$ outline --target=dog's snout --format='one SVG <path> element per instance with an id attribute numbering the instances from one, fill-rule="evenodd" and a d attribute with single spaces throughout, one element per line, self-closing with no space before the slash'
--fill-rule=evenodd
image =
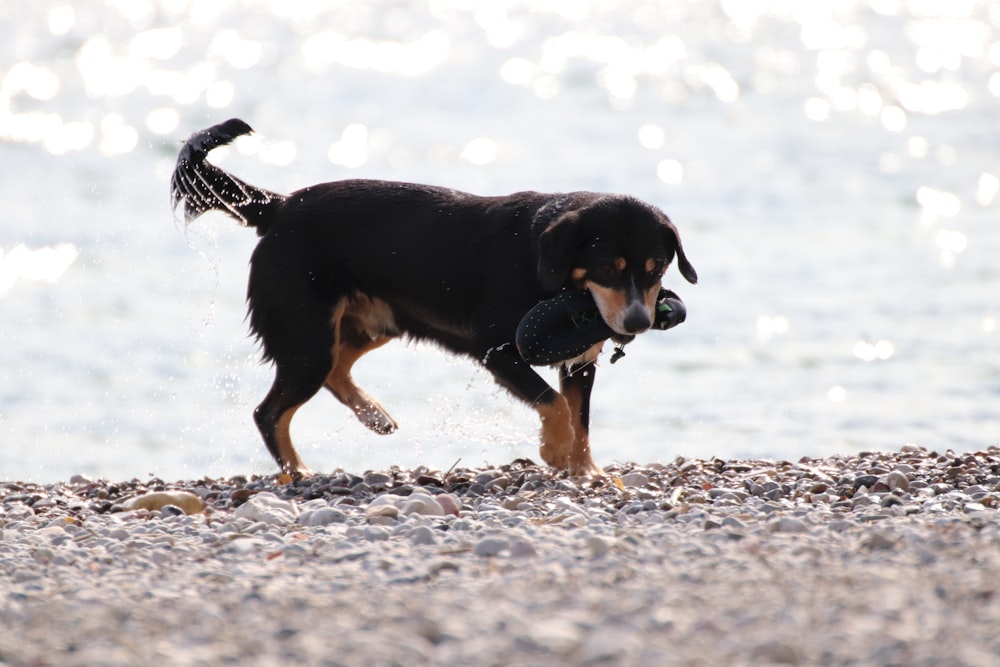
<path id="1" fill-rule="evenodd" d="M 651 323 L 650 315 L 646 308 L 640 304 L 633 304 L 627 311 L 622 322 L 623 327 L 627 333 L 632 334 L 640 333 L 650 327 Z"/>

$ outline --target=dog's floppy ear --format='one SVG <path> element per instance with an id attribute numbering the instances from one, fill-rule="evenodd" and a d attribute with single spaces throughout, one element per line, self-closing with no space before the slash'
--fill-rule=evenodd
<path id="1" fill-rule="evenodd" d="M 697 272 L 686 256 L 682 244 L 678 231 L 671 221 L 667 220 L 664 225 L 668 244 L 672 243 L 675 247 L 676 257 L 678 264 L 678 268 L 683 277 L 691 284 L 696 284 L 698 280 Z"/>
<path id="2" fill-rule="evenodd" d="M 553 220 L 538 236 L 538 255 L 537 270 L 539 283 L 544 293 L 555 293 L 565 284 L 569 277 L 577 249 L 577 240 L 579 236 L 580 216 L 578 212 L 570 211 Z"/>

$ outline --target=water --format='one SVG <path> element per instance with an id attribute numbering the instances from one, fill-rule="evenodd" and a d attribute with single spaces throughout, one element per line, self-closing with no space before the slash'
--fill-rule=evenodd
<path id="1" fill-rule="evenodd" d="M 50 481 L 81 473 L 115 478 L 212 476 L 273 470 L 250 416 L 272 380 L 246 330 L 243 294 L 254 234 L 215 214 L 184 230 L 168 211 L 167 182 L 180 141 L 194 130 L 240 115 L 259 131 L 256 139 L 213 154 L 214 161 L 267 188 L 287 191 L 322 180 L 368 177 L 428 182 L 484 194 L 585 189 L 633 193 L 662 207 L 677 224 L 702 282 L 690 287 L 671 269 L 665 281 L 686 300 L 690 320 L 673 331 L 642 336 L 616 366 L 601 365 L 594 400 L 592 439 L 598 462 L 667 460 L 679 455 L 790 458 L 919 444 L 937 449 L 974 450 L 1000 443 L 1000 232 L 997 219 L 1000 178 L 1000 5 L 960 0 L 580 2 L 223 2 L 104 0 L 77 12 L 75 3 L 0 4 L 0 198 L 0 478 Z M 401 431 L 387 438 L 370 434 L 330 396 L 319 396 L 298 414 L 292 431 L 305 460 L 316 469 L 495 463 L 535 454 L 535 413 L 510 399 L 476 366 L 427 347 L 393 343 L 360 363 L 355 376 L 400 421 Z"/>

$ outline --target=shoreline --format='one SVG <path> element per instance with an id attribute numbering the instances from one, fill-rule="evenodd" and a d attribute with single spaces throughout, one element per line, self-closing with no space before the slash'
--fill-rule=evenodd
<path id="1" fill-rule="evenodd" d="M 0 481 L 0 665 L 272 664 L 627 665 L 768 664 L 992 665 L 1000 658 L 1000 583 L 1000 447 L 963 455 L 906 447 L 896 452 L 875 452 L 797 461 L 682 459 L 666 464 L 609 466 L 601 479 L 575 480 L 524 460 L 497 467 L 443 471 L 393 469 L 356 474 L 340 471 L 288 484 L 279 475 L 208 480 L 110 482 L 77 477 L 50 485 Z"/>

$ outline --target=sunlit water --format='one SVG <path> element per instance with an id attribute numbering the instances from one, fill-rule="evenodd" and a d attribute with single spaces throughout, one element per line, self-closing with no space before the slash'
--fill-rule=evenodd
<path id="1" fill-rule="evenodd" d="M 168 211 L 167 182 L 180 141 L 193 131 L 235 115 L 257 128 L 257 137 L 215 154 L 212 159 L 265 187 L 286 191 L 323 180 L 368 177 L 429 182 L 485 194 L 584 189 L 633 193 L 662 207 L 676 221 L 702 283 L 690 287 L 671 269 L 665 281 L 686 300 L 690 318 L 680 328 L 639 338 L 618 365 L 601 364 L 594 401 L 592 438 L 598 462 L 668 460 L 680 455 L 796 457 L 918 444 L 938 449 L 972 450 L 1000 444 L 1000 229 L 1000 5 L 968 0 L 748 0 L 648 2 L 387 2 L 98 0 L 0 4 L 0 198 L 0 478 L 54 480 L 78 473 L 111 477 L 198 477 L 273 470 L 250 416 L 272 380 L 245 329 L 243 295 L 254 235 L 221 215 L 206 216 L 185 232 Z M 293 431 L 303 456 L 315 469 L 471 465 L 535 455 L 535 413 L 508 398 L 473 363 L 399 342 L 360 362 L 355 376 L 402 424 L 389 438 L 369 434 L 339 403 L 322 394 L 300 412 Z"/>

